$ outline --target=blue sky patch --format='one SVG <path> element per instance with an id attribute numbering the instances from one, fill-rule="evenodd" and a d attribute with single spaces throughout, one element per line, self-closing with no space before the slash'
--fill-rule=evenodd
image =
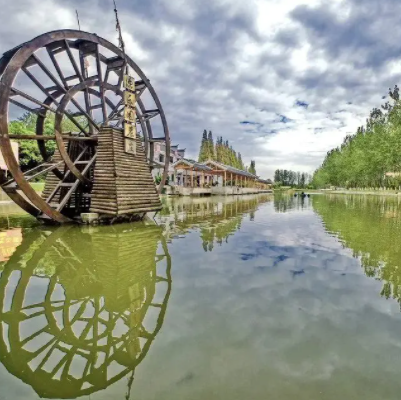
<path id="1" fill-rule="evenodd" d="M 304 101 L 298 100 L 296 100 L 295 105 L 303 108 L 307 109 L 309 105 L 310 104 Z"/>

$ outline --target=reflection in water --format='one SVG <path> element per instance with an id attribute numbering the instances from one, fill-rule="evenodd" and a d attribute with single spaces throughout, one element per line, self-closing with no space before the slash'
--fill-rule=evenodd
<path id="1" fill-rule="evenodd" d="M 279 213 L 283 213 L 287 212 L 291 210 L 302 210 L 308 208 L 313 199 L 308 197 L 304 198 L 298 195 L 296 197 L 287 193 L 282 193 L 278 192 L 274 197 L 274 205 L 275 211 Z"/>
<path id="2" fill-rule="evenodd" d="M 144 226 L 136 224 L 90 228 L 62 227 L 54 230 L 42 229 L 27 232 L 22 243 L 4 265 L 0 264 L 0 360 L 8 371 L 32 387 L 41 398 L 74 398 L 101 390 L 130 373 L 127 391 L 128 398 L 133 379 L 134 370 L 145 356 L 162 325 L 171 289 L 171 261 L 161 228 L 156 226 Z"/>
<path id="3" fill-rule="evenodd" d="M 17 228 L 15 229 L 8 229 L 4 231 L 0 231 L 0 263 L 7 261 L 17 248 L 22 242 L 22 228 Z"/>
<path id="4" fill-rule="evenodd" d="M 205 251 L 212 251 L 216 243 L 220 245 L 228 241 L 229 236 L 233 235 L 241 226 L 241 222 L 245 214 L 249 213 L 250 220 L 254 222 L 255 216 L 255 212 L 260 205 L 269 202 L 274 198 L 270 195 L 261 195 L 257 196 L 237 196 L 220 198 L 220 199 L 205 197 L 196 199 L 180 198 L 175 198 L 167 199 L 164 205 L 161 221 L 169 237 L 173 238 L 186 233 L 195 228 L 199 228 L 203 247 Z"/>
<path id="5" fill-rule="evenodd" d="M 354 257 L 359 258 L 366 275 L 374 278 L 383 281 L 383 287 L 381 295 L 387 298 L 395 298 L 401 305 L 401 199 L 389 197 L 369 196 L 315 196 L 313 203 L 313 208 L 322 218 L 325 226 L 328 231 L 337 235 L 345 247 L 352 249 Z"/>
<path id="6" fill-rule="evenodd" d="M 164 237 L 176 238 L 192 229 L 199 229 L 204 251 L 211 251 L 215 243 L 222 245 L 238 229 L 245 214 L 252 220 L 259 205 L 271 200 L 271 196 L 226 197 L 218 200 L 206 198 L 193 199 L 179 198 L 167 199 L 160 218 L 161 226 L 135 224 L 84 228 L 66 227 L 55 229 L 39 227 L 25 230 L 23 241 L 21 229 L 3 229 L 0 236 L 5 241 L 12 237 L 12 247 L 8 247 L 0 265 L 0 360 L 8 371 L 32 387 L 41 398 L 73 398 L 94 393 L 105 388 L 130 373 L 127 391 L 128 399 L 136 366 L 141 362 L 162 325 L 171 289 L 171 261 Z M 14 219 L 12 225 L 23 226 L 20 220 Z"/>

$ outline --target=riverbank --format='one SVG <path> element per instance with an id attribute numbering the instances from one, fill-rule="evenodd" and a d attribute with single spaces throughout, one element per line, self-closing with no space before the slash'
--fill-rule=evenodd
<path id="1" fill-rule="evenodd" d="M 385 196 L 397 196 L 401 197 L 401 192 L 397 191 L 385 190 L 376 190 L 374 191 L 368 190 L 321 190 L 319 191 L 307 191 L 311 193 L 316 192 L 325 194 L 329 194 L 358 195 L 366 195 Z"/>
<path id="2" fill-rule="evenodd" d="M 14 202 L 2 191 L 4 190 L 0 189 L 0 205 L 4 205 L 11 204 Z M 44 186 L 44 182 L 33 182 L 35 183 L 31 183 L 31 185 L 35 190 L 37 192 L 40 194 L 43 190 Z"/>
<path id="3" fill-rule="evenodd" d="M 380 190 L 382 189 L 374 190 L 364 190 L 360 189 L 350 190 L 346 189 L 338 190 L 320 189 L 322 190 L 316 189 L 298 189 L 294 188 L 294 189 L 279 190 L 275 189 L 273 193 L 295 193 L 304 192 L 310 194 L 329 194 L 352 195 L 364 195 L 387 196 L 401 196 L 401 191 L 395 190 Z"/>

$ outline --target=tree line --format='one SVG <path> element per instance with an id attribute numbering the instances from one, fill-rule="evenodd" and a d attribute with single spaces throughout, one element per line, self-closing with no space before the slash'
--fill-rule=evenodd
<path id="1" fill-rule="evenodd" d="M 346 136 L 340 146 L 328 152 L 321 166 L 315 171 L 312 183 L 317 188 L 336 186 L 350 188 L 376 188 L 380 187 L 393 188 L 399 188 L 401 184 L 401 103 L 399 95 L 399 89 L 396 84 L 394 89 L 389 91 L 390 100 L 379 108 L 373 108 L 364 126 L 359 127 L 355 134 Z"/>
<path id="2" fill-rule="evenodd" d="M 216 161 L 235 168 L 249 172 L 256 175 L 256 164 L 254 160 L 252 160 L 249 167 L 245 166 L 242 160 L 241 152 L 236 152 L 230 144 L 228 140 L 224 141 L 222 136 L 218 137 L 215 144 L 214 141 L 212 132 L 204 130 L 202 136 L 198 159 L 198 162 L 205 162 L 209 160 Z"/>
<path id="3" fill-rule="evenodd" d="M 276 186 L 288 186 L 300 188 L 306 188 L 310 183 L 312 179 L 311 175 L 307 173 L 289 170 L 277 169 L 274 176 L 274 181 Z"/>

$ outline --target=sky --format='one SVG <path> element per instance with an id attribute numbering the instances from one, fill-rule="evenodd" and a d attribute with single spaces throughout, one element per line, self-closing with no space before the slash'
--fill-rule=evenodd
<path id="1" fill-rule="evenodd" d="M 364 124 L 371 109 L 384 103 L 389 88 L 400 82 L 401 31 L 398 27 L 401 4 L 400 0 L 196 0 L 117 0 L 127 54 L 140 66 L 152 83 L 163 105 L 173 143 L 187 149 L 187 158 L 196 158 L 203 130 L 211 130 L 215 138 L 222 135 L 240 153 L 246 164 L 255 159 L 258 176 L 272 178 L 276 169 L 290 169 L 312 173 L 322 161 L 327 151 L 341 144 L 346 135 L 355 132 L 357 127 Z M 0 0 L 0 53 L 47 31 L 77 27 L 76 8 L 79 13 L 82 30 L 97 34 L 118 45 L 112 0 Z"/>

